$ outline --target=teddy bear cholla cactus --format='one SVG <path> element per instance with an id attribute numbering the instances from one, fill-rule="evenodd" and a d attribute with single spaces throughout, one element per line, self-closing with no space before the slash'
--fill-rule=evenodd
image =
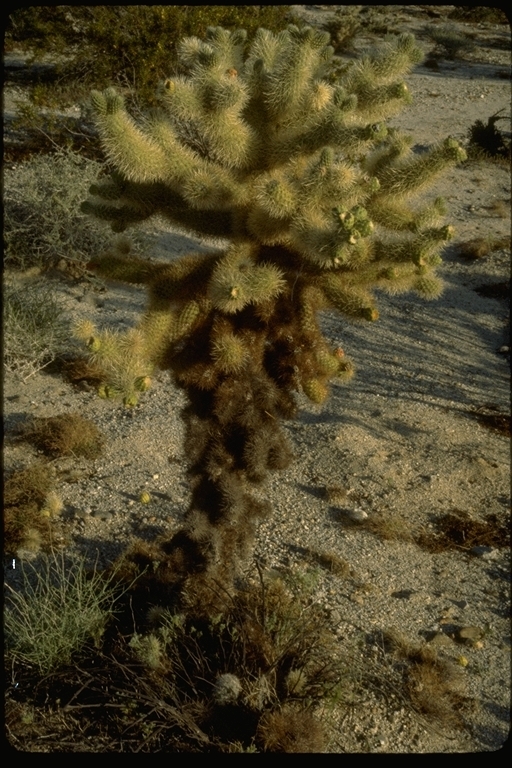
<path id="1" fill-rule="evenodd" d="M 410 35 L 401 35 L 360 60 L 340 68 L 325 32 L 292 26 L 276 35 L 261 29 L 247 48 L 245 32 L 209 28 L 205 42 L 193 37 L 183 41 L 179 51 L 180 73 L 163 83 L 160 108 L 138 126 L 126 112 L 122 98 L 112 89 L 91 94 L 98 130 L 113 173 L 93 186 L 84 210 L 108 221 L 117 233 L 152 216 L 162 216 L 183 232 L 229 240 L 225 250 L 187 256 L 172 263 L 154 263 L 130 254 L 125 240 L 90 264 L 104 277 L 147 286 L 149 301 L 130 352 L 132 379 L 147 382 L 153 366 L 171 370 L 190 398 L 184 416 L 188 428 L 185 444 L 193 487 L 187 525 L 168 546 L 175 572 L 209 574 L 229 583 L 235 563 L 252 537 L 256 520 L 268 512 L 267 504 L 250 492 L 273 469 L 285 467 L 292 456 L 278 421 L 296 414 L 295 392 L 301 389 L 316 404 L 327 398 L 329 379 L 349 379 L 353 369 L 340 348 L 332 349 L 321 334 L 316 313 L 331 307 L 355 319 L 377 320 L 372 288 L 396 292 L 413 289 L 425 297 L 436 297 L 442 284 L 434 274 L 440 251 L 453 230 L 442 224 L 443 200 L 412 206 L 410 201 L 448 167 L 466 156 L 455 140 L 448 139 L 421 155 L 412 152 L 410 138 L 382 122 L 410 102 L 409 90 L 401 79 L 423 56 Z M 88 340 L 94 354 L 101 357 L 102 337 L 93 333 Z M 129 402 L 134 402 L 135 385 L 124 387 Z"/>

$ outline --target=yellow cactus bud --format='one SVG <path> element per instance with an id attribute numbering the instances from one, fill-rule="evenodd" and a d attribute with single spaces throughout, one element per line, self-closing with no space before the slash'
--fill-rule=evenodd
<path id="1" fill-rule="evenodd" d="M 135 381 L 134 385 L 137 390 L 141 392 L 147 391 L 150 387 L 152 382 L 150 376 L 139 376 Z"/>
<path id="2" fill-rule="evenodd" d="M 303 390 L 307 397 L 313 402 L 319 404 L 323 403 L 326 399 L 328 395 L 328 387 L 320 381 L 316 379 L 312 379 L 303 383 Z"/>
<path id="3" fill-rule="evenodd" d="M 93 322 L 87 319 L 79 322 L 74 326 L 73 331 L 73 335 L 78 338 L 89 343 L 91 339 L 95 337 L 96 333 L 96 328 Z"/>
<path id="4" fill-rule="evenodd" d="M 55 491 L 50 491 L 45 500 L 43 508 L 41 510 L 41 514 L 43 517 L 50 518 L 59 515 L 62 511 L 64 505 L 61 498 Z"/>
<path id="5" fill-rule="evenodd" d="M 139 499 L 140 503 L 144 504 L 148 504 L 152 501 L 151 495 L 146 491 L 144 491 L 140 493 Z"/>

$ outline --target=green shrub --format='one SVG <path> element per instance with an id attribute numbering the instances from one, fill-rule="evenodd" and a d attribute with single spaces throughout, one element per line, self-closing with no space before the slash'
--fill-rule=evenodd
<path id="1" fill-rule="evenodd" d="M 57 73 L 85 89 L 91 86 L 100 87 L 116 84 L 136 90 L 139 99 L 154 102 L 154 83 L 172 74 L 176 64 L 176 44 L 184 35 L 204 36 L 209 25 L 220 25 L 233 29 L 243 26 L 251 33 L 261 26 L 274 31 L 284 28 L 290 6 L 226 6 L 33 6 L 15 11 L 9 17 L 6 40 L 10 47 L 17 45 L 29 50 L 36 59 L 49 54 L 58 62 Z"/>
<path id="2" fill-rule="evenodd" d="M 88 641 L 99 642 L 115 603 L 115 597 L 111 581 L 96 572 L 88 574 L 83 560 L 67 561 L 53 554 L 42 558 L 38 565 L 22 565 L 24 587 L 19 591 L 9 588 L 6 599 L 4 618 L 6 655 L 18 662 L 33 666 L 45 674 L 69 663 L 74 652 L 79 650 Z"/>
<path id="3" fill-rule="evenodd" d="M 449 59 L 454 59 L 459 57 L 464 53 L 474 50 L 475 46 L 474 42 L 463 33 L 459 32 L 452 24 L 447 24 L 439 27 L 428 27 L 425 31 L 428 36 L 435 42 L 438 49 Z"/>

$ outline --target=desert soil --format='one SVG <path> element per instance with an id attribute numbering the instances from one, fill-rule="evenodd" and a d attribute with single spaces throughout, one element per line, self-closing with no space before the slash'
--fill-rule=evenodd
<path id="1" fill-rule="evenodd" d="M 382 670 L 390 663 L 379 641 L 379 633 L 394 627 L 414 642 L 434 642 L 442 655 L 468 664 L 461 669 L 474 704 L 463 730 L 429 722 L 397 698 L 384 700 L 377 687 L 366 690 L 364 704 L 345 714 L 335 728 L 331 752 L 481 752 L 501 749 L 510 730 L 510 548 L 506 546 L 460 546 L 434 553 L 411 541 L 383 537 L 365 530 L 369 522 L 387 517 L 430 535 L 442 516 L 458 510 L 481 522 L 491 513 L 508 522 L 510 498 L 510 456 L 508 435 L 484 426 L 477 416 L 510 414 L 507 299 L 482 296 L 474 289 L 508 280 L 510 251 L 502 248 L 471 262 L 459 256 L 460 244 L 477 237 L 499 238 L 510 235 L 510 176 L 507 166 L 480 160 L 449 171 L 428 194 L 445 196 L 456 235 L 444 255 L 445 292 L 439 300 L 427 302 L 412 295 L 379 298 L 380 320 L 372 325 L 355 325 L 328 311 L 321 316 L 327 338 L 353 360 L 358 374 L 349 384 L 335 385 L 324 407 L 313 406 L 303 397 L 300 418 L 285 425 L 297 453 L 293 467 L 274 476 L 267 489 L 275 513 L 260 528 L 255 552 L 268 569 L 309 568 L 313 552 L 331 552 L 348 562 L 351 574 L 343 578 L 322 568 L 315 596 L 325 606 L 341 646 L 362 670 Z M 4 384 L 5 468 L 20 468 L 39 456 L 36 450 L 15 440 L 16 429 L 29 417 L 77 412 L 95 422 L 107 437 L 104 455 L 99 460 L 61 459 L 53 461 L 65 506 L 62 527 L 69 549 L 107 566 L 134 537 L 148 539 L 181 526 L 188 496 L 180 414 L 185 399 L 166 374 L 156 375 L 153 386 L 133 410 L 101 399 L 87 383 L 74 387 L 57 374 L 44 370 L 23 381 L 6 374 Z M 496 75 L 509 67 L 510 30 L 506 25 L 457 25 L 457 29 L 476 34 L 477 51 L 451 62 L 440 58 L 437 71 L 419 65 L 407 79 L 415 102 L 391 122 L 412 134 L 419 149 L 451 135 L 465 143 L 470 125 L 510 106 L 510 81 Z M 134 324 L 145 300 L 141 290 L 56 277 L 55 285 L 72 321 L 88 317 L 100 327 L 128 327 Z M 427 15 L 428 6 L 389 6 L 387 19 L 394 29 L 416 32 L 440 20 Z M 213 244 L 163 230 L 155 256 L 167 260 Z M 456 642 L 462 627 L 476 627 L 482 636 L 475 646 Z M 334 11 L 332 6 L 301 6 L 315 24 Z M 145 507 L 137 501 L 142 490 L 150 491 L 152 502 Z M 325 488 L 338 486 L 338 496 L 326 497 Z M 14 579 L 11 558 L 6 564 L 7 579 Z M 429 52 L 433 44 L 420 35 L 419 42 Z"/>

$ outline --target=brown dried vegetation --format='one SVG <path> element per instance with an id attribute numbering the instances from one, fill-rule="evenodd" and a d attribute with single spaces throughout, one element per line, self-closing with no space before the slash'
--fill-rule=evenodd
<path id="1" fill-rule="evenodd" d="M 46 418 L 37 417 L 33 419 L 24 430 L 24 437 L 45 453 L 54 456 L 80 456 L 91 459 L 97 458 L 101 454 L 103 446 L 103 438 L 99 429 L 89 420 L 84 418 L 77 413 L 68 413 Z"/>

